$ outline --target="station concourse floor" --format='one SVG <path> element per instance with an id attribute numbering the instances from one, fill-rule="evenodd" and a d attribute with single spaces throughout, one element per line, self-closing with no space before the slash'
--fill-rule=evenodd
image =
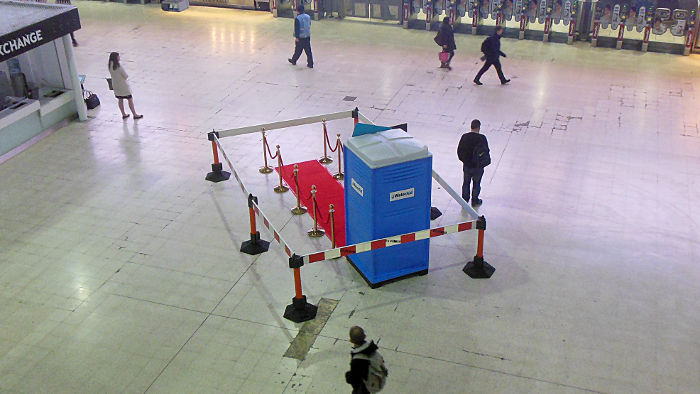
<path id="1" fill-rule="evenodd" d="M 700 204 L 699 57 L 591 48 L 584 42 L 572 46 L 502 39 L 503 67 L 512 84 L 502 87 L 491 69 L 480 87 L 473 85 L 482 37 L 459 35 L 452 71 L 439 70 L 433 32 L 335 20 L 312 23 L 313 70 L 286 63 L 293 50 L 292 21 L 261 12 L 195 7 L 181 13 L 164 13 L 159 7 L 78 1 L 83 28 L 76 33 L 78 67 L 103 103 L 86 122 L 72 122 L 0 166 L 0 393 L 151 392 L 331 393 L 351 391 L 343 376 L 349 365 L 348 327 L 360 324 L 378 344 L 390 371 L 386 393 L 697 393 L 700 389 Z M 388 125 L 407 122 L 411 134 L 428 145 L 434 156 L 434 168 L 458 191 L 462 170 L 455 153 L 457 142 L 473 118 L 481 119 L 494 162 L 484 172 L 481 213 L 487 220 L 485 258 L 497 269 L 491 280 L 471 280 L 461 270 L 476 252 L 474 231 L 433 239 L 429 274 L 371 289 L 343 258 L 301 267 L 304 293 L 314 305 L 323 298 L 339 302 L 303 360 L 282 356 L 302 327 L 281 317 L 295 293 L 286 255 L 273 242 L 268 253 L 251 257 L 237 251 L 249 232 L 246 200 L 233 179 L 215 185 L 204 180 L 213 159 L 206 132 L 357 108 L 374 123 Z M 256 172 L 262 164 L 260 134 L 221 139 L 227 154 L 276 226 L 299 254 L 330 248 L 329 239 L 309 240 L 310 217 L 292 217 L 293 196 L 271 192 L 277 178 Z M 317 158 L 321 153 L 321 125 L 317 125 L 269 131 L 270 145 L 280 144 L 286 164 Z M 123 120 L 104 80 L 110 51 L 120 52 L 142 120 Z M 467 217 L 443 190 L 433 187 L 433 203 L 445 213 L 434 225 L 452 224 Z M 350 137 L 352 120 L 329 122 L 329 134 Z"/>

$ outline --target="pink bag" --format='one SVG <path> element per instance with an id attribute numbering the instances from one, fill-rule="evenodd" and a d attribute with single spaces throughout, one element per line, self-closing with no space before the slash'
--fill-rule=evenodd
<path id="1" fill-rule="evenodd" d="M 450 53 L 444 51 L 439 53 L 439 60 L 442 62 L 448 62 Z"/>

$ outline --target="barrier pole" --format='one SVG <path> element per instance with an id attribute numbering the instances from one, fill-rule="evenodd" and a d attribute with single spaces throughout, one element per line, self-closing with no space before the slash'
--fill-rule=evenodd
<path id="1" fill-rule="evenodd" d="M 307 233 L 309 237 L 316 238 L 323 236 L 325 234 L 324 230 L 318 228 L 317 213 L 316 193 L 317 191 L 315 185 L 312 185 L 311 191 L 312 197 L 312 204 L 314 224 L 312 229 L 308 230 Z"/>
<path id="2" fill-rule="evenodd" d="M 306 296 L 303 295 L 301 281 L 300 269 L 303 265 L 303 257 L 293 254 L 289 259 L 289 266 L 293 269 L 295 289 L 295 297 L 291 299 L 293 304 L 287 305 L 283 316 L 287 319 L 298 323 L 313 319 L 316 317 L 317 307 L 307 302 Z"/>
<path id="3" fill-rule="evenodd" d="M 243 242 L 240 249 L 241 252 L 251 255 L 256 255 L 268 251 L 269 247 L 269 242 L 261 239 L 260 234 L 256 227 L 256 218 L 254 208 L 254 204 L 258 203 L 257 197 L 250 194 L 248 196 L 249 217 L 250 223 L 250 240 Z"/>
<path id="4" fill-rule="evenodd" d="M 211 167 L 212 171 L 207 174 L 205 178 L 206 180 L 217 183 L 226 180 L 230 179 L 230 173 L 223 170 L 222 164 L 219 160 L 218 150 L 215 138 L 218 138 L 218 132 L 213 131 L 208 134 L 208 140 L 211 141 L 214 160 L 214 162 Z"/>
<path id="5" fill-rule="evenodd" d="M 307 208 L 300 206 L 300 197 L 301 193 L 299 185 L 298 172 L 299 172 L 298 168 L 298 164 L 294 164 L 294 179 L 296 190 L 296 200 L 297 202 L 295 207 L 290 210 L 295 215 L 301 215 L 307 212 Z"/>
<path id="6" fill-rule="evenodd" d="M 262 128 L 262 139 L 263 149 L 264 163 L 264 167 L 260 168 L 259 171 L 260 173 L 265 174 L 271 173 L 273 170 L 272 168 L 268 166 L 267 155 L 267 142 L 266 137 L 265 128 Z"/>
<path id="7" fill-rule="evenodd" d="M 326 120 L 324 119 L 322 120 L 323 128 L 323 137 L 322 135 L 323 142 L 324 152 L 323 156 L 318 160 L 322 164 L 327 164 L 332 163 L 333 159 L 328 156 L 327 151 L 327 142 L 328 137 L 326 125 Z"/>
<path id="8" fill-rule="evenodd" d="M 338 180 L 342 180 L 344 179 L 344 175 L 342 171 L 341 153 L 342 149 L 342 143 L 340 137 L 340 133 L 338 133 L 337 136 L 337 141 L 336 145 L 338 152 L 338 173 L 334 174 L 333 177 Z"/>
<path id="9" fill-rule="evenodd" d="M 276 149 L 276 154 L 278 161 L 279 184 L 279 185 L 274 188 L 274 191 L 278 193 L 283 193 L 289 190 L 289 188 L 283 185 L 283 181 L 282 172 L 283 165 L 280 150 L 280 145 L 276 145 L 277 151 Z"/>
<path id="10" fill-rule="evenodd" d="M 486 262 L 483 257 L 484 240 L 486 225 L 486 221 L 484 216 L 480 216 L 477 220 L 476 225 L 478 231 L 477 248 L 476 254 L 473 260 L 467 263 L 463 270 L 469 277 L 478 279 L 481 278 L 489 278 L 493 275 L 495 268 Z"/>
<path id="11" fill-rule="evenodd" d="M 336 248 L 336 241 L 334 227 L 334 212 L 335 212 L 333 204 L 330 204 L 329 207 L 330 222 L 331 230 L 331 234 L 332 248 Z"/>

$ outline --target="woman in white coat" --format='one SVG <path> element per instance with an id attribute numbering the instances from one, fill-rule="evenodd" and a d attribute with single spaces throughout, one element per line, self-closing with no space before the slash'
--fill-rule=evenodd
<path id="1" fill-rule="evenodd" d="M 119 63 L 120 59 L 119 53 L 115 52 L 112 52 L 109 57 L 108 67 L 112 82 L 112 86 L 115 96 L 119 100 L 118 105 L 124 120 L 130 116 L 125 112 L 123 100 L 128 100 L 129 107 L 136 120 L 144 117 L 141 115 L 137 114 L 134 105 L 131 91 L 128 82 L 127 83 L 128 76 L 124 69 Z"/>

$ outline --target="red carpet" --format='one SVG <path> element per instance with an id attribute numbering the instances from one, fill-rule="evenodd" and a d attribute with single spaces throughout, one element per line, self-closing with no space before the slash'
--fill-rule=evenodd
<path id="1" fill-rule="evenodd" d="M 326 235 L 330 240 L 331 234 L 330 227 L 329 204 L 334 204 L 335 211 L 334 218 L 336 246 L 345 246 L 346 243 L 345 228 L 344 189 L 341 183 L 332 177 L 326 167 L 315 160 L 297 163 L 299 169 L 299 186 L 301 190 L 300 199 L 303 206 L 307 207 L 309 216 L 313 215 L 311 195 L 311 186 L 316 185 L 317 192 L 316 197 L 318 210 L 317 214 L 319 227 L 326 231 Z M 282 166 L 283 178 L 294 194 L 296 195 L 295 184 L 293 174 L 294 164 Z M 276 170 L 280 171 L 277 166 Z"/>

